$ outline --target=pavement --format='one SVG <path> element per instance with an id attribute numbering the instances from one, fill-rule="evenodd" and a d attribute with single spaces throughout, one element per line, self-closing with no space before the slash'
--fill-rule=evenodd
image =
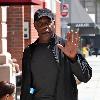
<path id="1" fill-rule="evenodd" d="M 78 85 L 79 99 L 80 100 L 100 100 L 100 56 L 96 57 L 97 56 L 90 56 L 86 58 L 88 62 L 92 68 L 93 73 L 92 77 L 88 83 L 82 83 Z"/>

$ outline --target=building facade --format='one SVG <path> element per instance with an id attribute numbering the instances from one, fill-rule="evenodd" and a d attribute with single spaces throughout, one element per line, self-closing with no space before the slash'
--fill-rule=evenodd
<path id="1" fill-rule="evenodd" d="M 13 3 L 15 4 L 10 4 L 10 2 L 5 3 L 0 3 L 1 7 L 3 4 L 3 6 L 7 4 L 7 11 L 6 9 L 7 13 L 6 17 L 7 21 L 6 24 L 7 28 L 3 30 L 6 30 L 7 32 L 7 51 L 13 56 L 11 57 L 17 59 L 18 64 L 20 65 L 20 69 L 21 69 L 23 52 L 25 47 L 29 45 L 31 43 L 35 41 L 38 37 L 37 31 L 35 30 L 34 25 L 34 13 L 37 9 L 42 8 L 48 8 L 52 10 L 52 11 L 55 15 L 56 22 L 55 20 L 56 27 L 56 31 L 57 35 L 61 36 L 60 35 L 61 31 L 60 16 L 61 18 L 60 13 L 60 1 L 58 0 L 34 0 L 34 2 L 29 3 L 29 2 L 22 5 L 23 4 L 18 4 L 18 1 L 17 4 L 11 1 L 11 3 Z M 4 46 L 6 44 L 3 44 L 3 48 Z M 2 13 L 1 11 L 0 13 Z"/>
<path id="2" fill-rule="evenodd" d="M 61 30 L 62 28 L 62 34 L 63 38 L 66 38 L 66 34 L 69 30 L 71 26 L 73 29 L 73 27 L 77 29 L 77 28 L 79 29 L 80 37 L 81 37 L 80 40 L 80 50 L 84 45 L 89 44 L 95 48 L 96 47 L 100 48 L 97 44 L 98 38 L 97 40 L 96 36 L 97 38 L 100 33 L 100 0 L 61 0 L 62 5 L 61 7 L 62 8 L 62 6 L 66 5 L 67 5 L 67 10 L 66 10 L 68 14 L 67 13 L 67 18 L 66 16 L 62 16 L 61 18 L 62 26 Z M 63 9 L 61 9 L 61 13 L 63 10 Z"/>
<path id="3" fill-rule="evenodd" d="M 80 2 L 84 8 L 85 8 L 87 12 L 98 26 L 99 28 L 100 26 L 100 0 L 80 0 Z"/>
<path id="4" fill-rule="evenodd" d="M 41 3 L 37 0 L 34 0 L 34 2 L 30 1 L 31 2 L 24 1 L 24 2 L 16 0 L 9 0 L 5 1 L 0 1 L 0 81 L 8 81 L 15 84 L 16 86 L 16 80 L 15 76 L 16 72 L 14 65 L 12 61 L 12 58 L 16 58 L 18 61 L 20 66 L 20 62 L 19 60 L 21 59 L 23 50 L 24 48 L 25 43 L 24 42 L 24 27 L 23 29 L 24 23 L 24 5 L 32 5 L 30 4 L 34 5 L 38 5 L 38 3 Z M 17 59 L 14 53 L 15 52 L 17 56 Z"/>
<path id="5" fill-rule="evenodd" d="M 96 26 L 95 27 L 96 31 L 95 29 L 95 33 L 94 31 L 95 34 L 83 35 L 81 39 L 83 42 L 83 44 L 89 44 L 94 48 L 100 48 L 99 44 L 100 42 L 100 0 L 80 0 L 80 4 L 81 3 L 83 7 L 92 19 L 94 22 Z M 88 30 L 89 32 L 87 33 L 93 33 L 93 32 L 90 31 L 92 30 Z"/>

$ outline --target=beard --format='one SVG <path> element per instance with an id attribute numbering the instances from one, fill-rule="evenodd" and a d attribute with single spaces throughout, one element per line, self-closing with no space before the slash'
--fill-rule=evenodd
<path id="1" fill-rule="evenodd" d="M 52 32 L 42 32 L 44 33 L 40 33 L 38 34 L 39 38 L 40 41 L 46 43 L 48 43 L 51 39 L 52 38 L 54 37 L 54 33 Z"/>

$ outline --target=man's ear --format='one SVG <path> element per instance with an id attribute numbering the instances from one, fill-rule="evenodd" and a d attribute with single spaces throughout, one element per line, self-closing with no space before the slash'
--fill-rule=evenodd
<path id="1" fill-rule="evenodd" d="M 55 24 L 55 20 L 53 20 L 54 26 Z"/>
<path id="2" fill-rule="evenodd" d="M 6 94 L 5 99 L 6 100 L 8 100 L 9 96 L 9 94 Z"/>
<path id="3" fill-rule="evenodd" d="M 54 25 L 54 29 L 56 27 L 55 24 L 56 26 L 55 21 L 56 20 L 53 21 Z"/>
<path id="4" fill-rule="evenodd" d="M 37 29 L 37 22 L 35 20 L 34 25 L 35 29 Z"/>

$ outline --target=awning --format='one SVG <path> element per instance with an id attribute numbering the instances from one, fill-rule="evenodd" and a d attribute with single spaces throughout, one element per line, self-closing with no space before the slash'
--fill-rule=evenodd
<path id="1" fill-rule="evenodd" d="M 90 17 L 80 3 L 79 0 L 71 0 L 70 5 L 70 13 L 68 25 L 76 27 L 94 27 L 95 25 L 91 18 Z"/>
<path id="2" fill-rule="evenodd" d="M 4 6 L 9 5 L 37 5 L 41 4 L 41 1 L 39 0 L 0 0 L 0 5 Z"/>
<path id="3" fill-rule="evenodd" d="M 87 36 L 95 34 L 99 34 L 99 29 L 96 27 L 80 27 L 79 32 L 80 34 L 81 32 L 81 36 Z"/>

